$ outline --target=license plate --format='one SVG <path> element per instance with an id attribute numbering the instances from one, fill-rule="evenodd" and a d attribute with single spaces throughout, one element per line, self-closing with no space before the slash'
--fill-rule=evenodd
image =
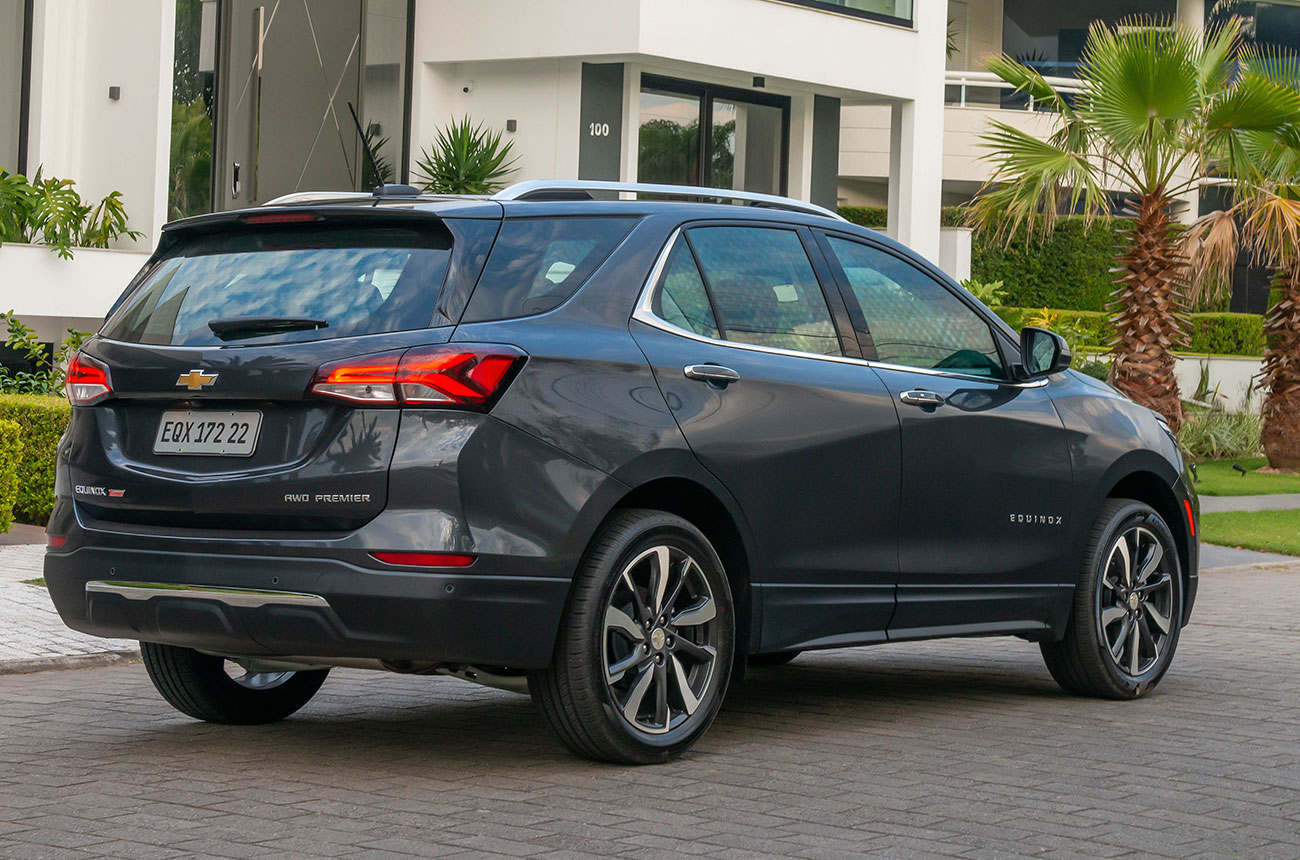
<path id="1" fill-rule="evenodd" d="M 166 411 L 162 416 L 153 451 L 157 454 L 175 454 L 244 457 L 251 456 L 254 452 L 263 415 L 258 411 L 222 412 L 203 410 Z"/>

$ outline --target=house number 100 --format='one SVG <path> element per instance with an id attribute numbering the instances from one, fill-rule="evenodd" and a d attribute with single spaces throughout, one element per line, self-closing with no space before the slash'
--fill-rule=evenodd
<path id="1" fill-rule="evenodd" d="M 610 132 L 610 123 L 593 122 L 589 124 L 589 136 L 609 136 Z"/>

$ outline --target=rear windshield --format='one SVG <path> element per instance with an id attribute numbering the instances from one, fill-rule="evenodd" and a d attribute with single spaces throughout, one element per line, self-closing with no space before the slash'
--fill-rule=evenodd
<path id="1" fill-rule="evenodd" d="M 258 231 L 240 230 L 197 237 L 173 247 L 107 321 L 101 334 L 117 341 L 167 345 L 210 345 L 240 343 L 292 342 L 428 328 L 451 255 L 452 239 L 442 226 L 432 223 L 416 228 L 404 226 L 356 226 L 269 227 Z"/>
<path id="2" fill-rule="evenodd" d="M 473 322 L 514 318 L 548 311 L 565 302 L 597 268 L 631 229 L 637 219 L 628 217 L 567 217 L 507 220 L 503 225 L 462 321 Z"/>

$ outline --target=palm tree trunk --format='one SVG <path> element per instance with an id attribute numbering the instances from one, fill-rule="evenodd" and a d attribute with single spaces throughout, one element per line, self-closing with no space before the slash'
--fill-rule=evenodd
<path id="1" fill-rule="evenodd" d="M 1263 369 L 1266 391 L 1263 410 L 1264 420 L 1262 443 L 1270 466 L 1278 469 L 1295 470 L 1300 467 L 1300 258 L 1293 257 L 1278 273 L 1273 286 L 1282 290 L 1282 298 L 1269 310 L 1264 327 L 1267 344 Z"/>
<path id="2" fill-rule="evenodd" d="M 1113 385 L 1136 402 L 1162 414 L 1176 433 L 1182 422 L 1183 412 L 1174 370 L 1176 362 L 1171 350 L 1185 342 L 1186 336 L 1182 323 L 1182 293 L 1179 276 L 1184 265 L 1174 246 L 1168 211 L 1170 201 L 1162 190 L 1146 196 L 1134 204 L 1136 216 L 1129 247 L 1119 256 L 1117 286 L 1110 306 L 1115 333 L 1111 379 Z"/>

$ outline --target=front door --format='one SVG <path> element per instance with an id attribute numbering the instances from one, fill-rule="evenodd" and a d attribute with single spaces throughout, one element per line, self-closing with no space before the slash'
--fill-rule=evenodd
<path id="1" fill-rule="evenodd" d="M 890 639 L 987 632 L 1032 632 L 1046 627 L 1063 583 L 1071 581 L 1067 542 L 1072 475 L 1064 428 L 1049 397 L 1047 381 L 1012 382 L 992 326 L 975 307 L 934 276 L 898 255 L 856 239 L 831 235 L 822 244 L 834 260 L 865 357 L 878 363 L 874 366 L 898 410 L 901 434 L 902 487 L 900 500 L 898 609 L 890 626 Z"/>
<path id="2" fill-rule="evenodd" d="M 881 641 L 894 607 L 899 474 L 898 423 L 889 392 L 868 365 L 845 357 L 841 339 L 804 242 L 812 237 L 792 228 L 716 225 L 690 228 L 676 239 L 648 308 L 640 310 L 631 327 L 693 452 L 740 502 L 752 535 L 757 567 L 752 577 L 762 620 L 761 650 Z M 845 314 L 838 294 L 829 298 Z"/>

